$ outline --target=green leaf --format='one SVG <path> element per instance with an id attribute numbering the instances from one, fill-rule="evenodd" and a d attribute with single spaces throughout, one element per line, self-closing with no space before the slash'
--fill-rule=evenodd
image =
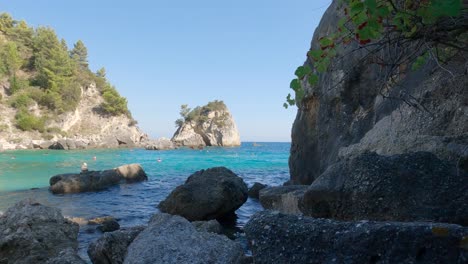
<path id="1" fill-rule="evenodd" d="M 330 58 L 326 57 L 323 60 L 316 64 L 316 68 L 318 72 L 325 72 L 327 70 L 330 63 Z"/>
<path id="2" fill-rule="evenodd" d="M 284 103 L 283 106 L 285 109 L 289 109 L 288 108 L 289 105 L 286 103 Z"/>
<path id="3" fill-rule="evenodd" d="M 308 55 L 314 59 L 315 60 L 319 60 L 324 52 L 321 50 L 310 50 L 308 53 Z"/>
<path id="4" fill-rule="evenodd" d="M 365 0 L 364 3 L 369 10 L 369 11 L 373 13 L 376 10 L 377 6 L 377 1 L 375 0 Z"/>
<path id="5" fill-rule="evenodd" d="M 318 75 L 314 74 L 311 74 L 308 79 L 308 81 L 311 86 L 315 86 L 318 82 L 319 78 Z"/>
<path id="6" fill-rule="evenodd" d="M 296 91 L 302 88 L 301 85 L 300 80 L 298 79 L 293 79 L 290 84 L 290 88 L 294 90 L 295 91 Z"/>
<path id="7" fill-rule="evenodd" d="M 286 99 L 287 103 L 292 106 L 292 105 L 296 105 L 294 104 L 296 103 L 294 99 L 291 98 L 291 94 L 288 94 L 287 98 Z"/>
<path id="8" fill-rule="evenodd" d="M 324 37 L 320 39 L 319 42 L 322 47 L 327 47 L 333 44 L 333 40 L 332 39 L 327 37 Z"/>
<path id="9" fill-rule="evenodd" d="M 301 66 L 296 69 L 295 74 L 299 79 L 303 79 L 307 74 L 311 73 L 312 70 L 311 69 L 308 65 L 304 65 L 306 66 Z"/>

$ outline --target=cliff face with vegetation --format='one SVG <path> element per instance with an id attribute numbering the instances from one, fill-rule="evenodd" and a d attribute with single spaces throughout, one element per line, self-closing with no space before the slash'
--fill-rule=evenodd
<path id="1" fill-rule="evenodd" d="M 430 40 L 410 39 L 398 44 L 373 52 L 373 46 L 364 49 L 362 43 L 351 41 L 348 45 L 338 49 L 336 59 L 332 61 L 327 71 L 319 74 L 317 85 L 306 84 L 304 98 L 298 103 L 299 107 L 292 131 L 292 145 L 289 163 L 292 183 L 301 184 L 310 184 L 331 165 L 342 158 L 355 156 L 368 151 L 389 155 L 418 151 L 427 151 L 436 154 L 439 158 L 455 162 L 466 160 L 468 147 L 468 81 L 466 44 L 464 49 L 453 49 Z M 345 17 L 344 8 L 339 6 L 339 1 L 333 1 L 323 17 L 313 37 L 311 50 L 319 50 L 323 48 L 319 39 L 337 30 L 340 19 Z M 431 44 L 429 59 L 419 70 L 408 62 L 398 62 L 395 68 L 392 64 L 396 58 L 407 58 Z M 447 22 L 452 28 L 463 27 L 463 23 L 467 24 L 466 13 L 461 17 Z M 310 56 L 304 64 L 313 67 L 314 59 Z M 465 33 L 458 36 L 458 40 L 466 38 L 466 26 Z M 443 34 L 437 31 L 430 35 Z M 387 70 L 392 65 L 392 71 Z M 379 63 L 380 60 L 388 64 Z"/>
<path id="2" fill-rule="evenodd" d="M 176 125 L 178 128 L 172 139 L 173 142 L 178 145 L 195 147 L 198 146 L 240 146 L 240 136 L 236 125 L 233 118 L 223 101 L 213 101 L 204 106 L 191 109 L 186 105 L 182 105 L 181 110 L 181 114 L 182 118 L 176 121 Z"/>
<path id="3" fill-rule="evenodd" d="M 31 28 L 23 21 L 15 21 L 7 14 L 0 14 L 0 144 L 3 149 L 20 148 L 47 148 L 57 142 L 62 141 L 56 148 L 116 147 L 120 145 L 134 145 L 147 137 L 138 128 L 127 107 L 127 100 L 119 95 L 116 89 L 106 80 L 104 67 L 95 73 L 88 68 L 87 49 L 81 40 L 76 42 L 70 50 L 66 42 L 58 38 L 52 29 L 45 27 Z M 62 143 L 68 140 L 68 144 Z"/>

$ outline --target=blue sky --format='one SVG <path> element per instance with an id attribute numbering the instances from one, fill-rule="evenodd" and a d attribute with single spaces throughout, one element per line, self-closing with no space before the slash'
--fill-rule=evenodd
<path id="1" fill-rule="evenodd" d="M 74 1 L 52 0 L 15 0 L 2 2 L 1 11 L 8 12 L 17 20 L 23 19 L 33 26 L 49 26 L 55 29 L 59 37 L 65 39 L 70 47 L 80 38 L 88 48 L 90 66 L 93 71 L 105 66 L 108 79 L 129 102 L 129 107 L 140 127 L 152 137 L 171 137 L 175 130 L 174 121 L 178 118 L 180 105 L 185 104 L 194 107 L 216 99 L 224 101 L 230 109 L 238 126 L 242 141 L 290 141 L 290 131 L 296 112 L 295 108 L 283 109 L 284 97 L 290 92 L 289 84 L 297 67 L 303 63 L 314 31 L 331 0 L 287 1 L 266 0 L 208 1 L 137 1 L 107 1 L 88 0 Z"/>

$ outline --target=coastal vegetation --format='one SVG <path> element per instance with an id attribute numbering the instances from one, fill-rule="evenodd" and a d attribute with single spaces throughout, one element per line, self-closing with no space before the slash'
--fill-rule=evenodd
<path id="1" fill-rule="evenodd" d="M 220 115 L 216 115 L 213 119 L 216 124 L 220 127 L 224 126 L 224 121 L 227 117 L 226 112 L 227 108 L 225 104 L 222 100 L 214 100 L 201 107 L 199 106 L 192 109 L 186 104 L 181 105 L 180 112 L 179 112 L 181 117 L 175 121 L 176 127 L 181 127 L 185 123 L 190 122 L 194 122 L 197 124 L 201 124 L 209 119 L 208 114 L 211 112 L 225 112 Z"/>
<path id="2" fill-rule="evenodd" d="M 42 26 L 35 28 L 31 27 L 24 21 L 14 20 L 8 13 L 2 13 L 0 17 L 0 78 L 7 88 L 5 92 L 6 98 L 1 99 L 0 104 L 5 104 L 14 108 L 16 112 L 15 119 L 16 127 L 25 131 L 35 130 L 41 132 L 45 130 L 45 121 L 67 112 L 74 111 L 80 103 L 82 88 L 95 83 L 97 89 L 103 98 L 103 102 L 100 108 L 102 114 L 112 116 L 125 115 L 132 118 L 127 106 L 127 100 L 119 94 L 106 78 L 104 67 L 95 73 L 90 70 L 88 62 L 88 52 L 84 43 L 79 39 L 70 50 L 65 40 L 58 37 L 52 28 Z M 32 114 L 29 108 L 36 105 L 41 111 Z"/>

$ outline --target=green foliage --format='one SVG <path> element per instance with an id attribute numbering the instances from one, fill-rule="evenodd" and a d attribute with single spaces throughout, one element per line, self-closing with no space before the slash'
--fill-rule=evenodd
<path id="1" fill-rule="evenodd" d="M 311 64 L 298 67 L 295 73 L 297 78 L 292 81 L 290 87 L 295 93 L 294 99 L 289 93 L 283 106 L 286 108 L 291 105 L 299 104 L 305 94 L 305 85 L 314 86 L 318 83 L 319 74 L 327 71 L 332 61 L 338 55 L 338 50 L 353 42 L 362 47 L 372 45 L 378 47 L 383 47 L 385 42 L 392 38 L 398 41 L 404 39 L 412 41 L 422 38 L 426 39 L 426 43 L 433 43 L 451 46 L 453 52 L 453 43 L 445 43 L 438 37 L 431 38 L 431 29 L 436 27 L 437 23 L 444 17 L 450 17 L 454 18 L 460 16 L 463 9 L 461 0 L 408 0 L 404 1 L 360 0 L 341 0 L 341 7 L 345 16 L 339 20 L 336 31 L 326 36 L 321 36 L 318 40 L 319 48 L 309 51 L 307 55 Z M 420 49 L 419 56 L 411 58 L 412 69 L 419 69 L 428 59 L 429 44 Z M 460 43 L 467 43 L 456 39 L 460 36 L 446 35 L 452 37 L 448 42 L 453 41 Z M 451 54 L 448 50 L 445 54 Z M 461 30 L 458 34 L 465 32 Z M 452 24 L 457 23 L 452 20 Z"/>
<path id="2" fill-rule="evenodd" d="M 5 33 L 14 26 L 13 25 L 14 22 L 12 18 L 9 14 L 5 13 L 2 13 L 0 16 L 0 31 L 4 32 Z"/>
<path id="3" fill-rule="evenodd" d="M 103 94 L 104 102 L 101 106 L 105 113 L 116 116 L 119 115 L 125 115 L 130 116 L 130 113 L 127 107 L 127 102 L 126 98 L 120 96 L 118 92 L 116 91 L 115 87 L 109 85 L 103 90 Z"/>
<path id="4" fill-rule="evenodd" d="M 15 94 L 15 93 L 28 87 L 29 87 L 29 81 L 23 78 L 19 77 L 18 77 L 15 75 L 13 75 L 13 76 L 9 78 L 10 87 L 9 91 L 11 94 Z"/>
<path id="5" fill-rule="evenodd" d="M 100 68 L 96 73 L 96 76 L 101 78 L 105 78 L 106 76 L 106 71 L 104 67 Z"/>
<path id="6" fill-rule="evenodd" d="M 70 55 L 79 65 L 85 68 L 89 67 L 88 66 L 88 57 L 87 59 L 88 54 L 87 49 L 83 42 L 80 40 L 79 40 L 74 44 L 74 48 L 71 50 Z"/>
<path id="7" fill-rule="evenodd" d="M 30 113 L 25 109 L 20 109 L 16 115 L 15 117 L 16 121 L 16 126 L 20 129 L 24 131 L 29 131 L 36 130 L 42 133 L 43 132 L 45 131 L 45 119 L 40 117 L 36 117 L 36 116 Z"/>
<path id="8" fill-rule="evenodd" d="M 22 60 L 19 54 L 17 45 L 13 42 L 9 41 L 1 47 L 0 55 L 1 63 L 1 69 L 3 73 L 10 77 L 16 74 L 16 73 L 20 68 L 22 64 Z"/>
<path id="9" fill-rule="evenodd" d="M 180 127 L 186 122 L 194 122 L 200 124 L 209 120 L 208 115 L 211 112 L 215 111 L 219 112 L 226 111 L 227 108 L 223 101 L 215 100 L 210 102 L 206 105 L 202 107 L 198 106 L 193 109 L 189 108 L 187 104 L 181 105 L 181 109 L 179 113 L 180 113 L 181 118 L 177 119 L 175 122 L 176 127 Z M 220 116 L 213 117 L 213 121 L 220 127 L 224 126 L 224 122 L 227 116 L 225 114 Z"/>
<path id="10" fill-rule="evenodd" d="M 11 97 L 9 102 L 11 106 L 17 109 L 30 107 L 29 106 L 33 103 L 33 101 L 29 95 L 23 92 L 24 93 L 20 93 L 16 94 L 12 97 Z"/>

